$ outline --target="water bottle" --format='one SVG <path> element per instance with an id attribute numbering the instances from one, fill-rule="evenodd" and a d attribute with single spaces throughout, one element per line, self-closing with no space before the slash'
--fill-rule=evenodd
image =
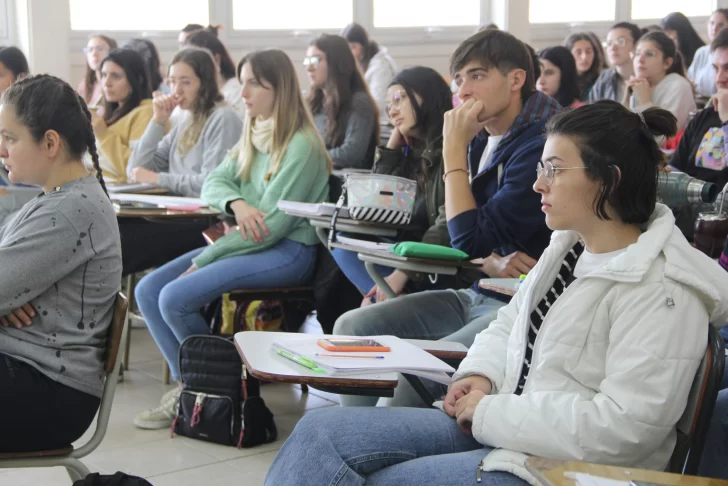
<path id="1" fill-rule="evenodd" d="M 679 209 L 685 206 L 702 203 L 712 203 L 716 200 L 718 193 L 718 188 L 715 184 L 703 181 L 692 177 L 685 173 L 679 172 L 660 172 L 658 180 L 657 194 L 660 201 L 672 209 Z"/>

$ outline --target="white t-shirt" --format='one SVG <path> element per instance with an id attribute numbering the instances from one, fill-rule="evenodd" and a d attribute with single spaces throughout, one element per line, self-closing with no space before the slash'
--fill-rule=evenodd
<path id="1" fill-rule="evenodd" d="M 577 262 L 574 271 L 574 278 L 580 278 L 590 273 L 599 268 L 604 266 L 617 256 L 625 252 L 628 248 L 624 248 L 613 252 L 598 254 L 591 253 L 585 249 L 584 250 Z"/>
<path id="2" fill-rule="evenodd" d="M 491 161 L 492 156 L 496 149 L 503 136 L 494 136 L 490 135 L 488 139 L 487 145 L 481 157 L 480 162 L 478 168 L 478 174 L 483 171 L 483 169 L 487 167 Z"/>

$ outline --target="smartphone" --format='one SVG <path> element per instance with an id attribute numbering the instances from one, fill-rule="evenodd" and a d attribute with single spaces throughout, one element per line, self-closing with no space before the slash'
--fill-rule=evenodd
<path id="1" fill-rule="evenodd" d="M 329 338 L 327 339 L 318 339 L 317 344 L 328 351 L 339 352 L 387 352 L 392 351 L 390 347 L 384 345 L 373 339 L 365 339 Z"/>

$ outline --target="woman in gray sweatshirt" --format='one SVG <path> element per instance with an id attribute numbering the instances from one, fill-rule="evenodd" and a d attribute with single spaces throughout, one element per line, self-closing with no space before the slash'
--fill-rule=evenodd
<path id="1" fill-rule="evenodd" d="M 195 47 L 188 47 L 175 54 L 169 69 L 170 96 L 154 92 L 153 117 L 129 160 L 127 171 L 130 179 L 137 182 L 156 184 L 169 190 L 172 195 L 192 197 L 199 197 L 204 180 L 224 159 L 229 151 L 238 141 L 242 132 L 242 121 L 235 111 L 224 103 L 218 87 L 216 66 L 209 51 Z M 209 226 L 205 222 L 156 223 L 136 218 L 120 218 L 124 275 L 159 266 L 205 244 L 201 232 Z M 188 115 L 165 136 L 165 128 L 175 107 L 179 108 Z"/>
<path id="2" fill-rule="evenodd" d="M 64 81 L 48 75 L 27 77 L 15 83 L 4 93 L 0 110 L 0 153 L 12 182 L 40 186 L 44 192 L 23 206 L 15 216 L 0 229 L 0 413 L 0 452 L 46 450 L 68 446 L 85 432 L 97 412 L 103 385 L 103 357 L 116 294 L 120 288 L 121 266 L 121 249 L 116 219 L 102 179 L 89 112 L 83 99 Z M 87 151 L 91 156 L 97 174 L 91 176 L 81 160 Z"/>
<path id="3" fill-rule="evenodd" d="M 376 105 L 357 66 L 346 39 L 340 36 L 324 34 L 311 41 L 304 62 L 310 82 L 308 102 L 314 117 L 314 122 L 325 143 L 335 168 L 371 169 L 374 158 L 374 152 L 379 140 L 379 125 Z"/>

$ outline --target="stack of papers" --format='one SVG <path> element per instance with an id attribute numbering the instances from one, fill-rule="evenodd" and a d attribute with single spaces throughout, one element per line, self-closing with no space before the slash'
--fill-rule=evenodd
<path id="1" fill-rule="evenodd" d="M 336 205 L 332 203 L 306 203 L 291 201 L 279 200 L 276 207 L 285 212 L 291 212 L 304 215 L 317 216 L 333 216 Z M 349 216 L 348 210 L 346 207 L 342 207 L 339 216 L 343 218 L 348 218 Z"/>
<path id="2" fill-rule="evenodd" d="M 107 189 L 109 193 L 133 193 L 138 191 L 142 191 L 152 189 L 158 187 L 154 184 L 134 183 L 123 183 L 113 184 L 109 183 L 111 184 L 107 184 Z"/>
<path id="3" fill-rule="evenodd" d="M 397 372 L 415 375 L 445 384 L 449 384 L 451 380 L 448 374 L 456 371 L 453 367 L 420 348 L 394 336 L 334 336 L 337 338 L 374 339 L 383 345 L 391 348 L 390 352 L 336 352 L 328 351 L 316 343 L 322 336 L 307 336 L 295 335 L 274 341 L 272 347 L 273 351 L 281 350 L 286 353 L 290 353 L 295 358 L 301 358 L 314 363 L 328 374 L 340 377 L 376 373 Z M 385 357 L 381 359 L 377 359 L 319 356 L 322 354 L 370 357 L 374 355 Z"/>
<path id="4" fill-rule="evenodd" d="M 160 207 L 170 207 L 181 206 L 188 207 L 190 206 L 205 207 L 209 205 L 199 198 L 164 196 L 132 194 L 117 193 L 112 196 L 112 200 L 119 201 L 129 201 L 153 204 L 157 205 Z"/>
<path id="5" fill-rule="evenodd" d="M 347 236 L 339 235 L 337 237 L 337 241 L 342 244 L 363 248 L 374 250 L 388 251 L 393 244 L 389 242 L 381 242 L 371 241 L 348 237 Z"/>

